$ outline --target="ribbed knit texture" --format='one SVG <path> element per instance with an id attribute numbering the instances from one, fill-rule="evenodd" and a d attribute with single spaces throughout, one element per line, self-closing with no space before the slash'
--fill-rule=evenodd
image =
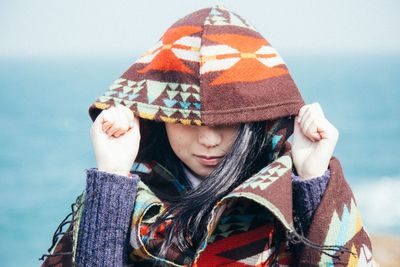
<path id="1" fill-rule="evenodd" d="M 293 208 L 296 216 L 300 219 L 298 227 L 303 233 L 307 233 L 312 220 L 312 217 L 322 198 L 328 183 L 330 175 L 330 171 L 328 168 L 322 176 L 313 178 L 311 179 L 303 180 L 298 176 L 292 172 L 293 190 Z"/>
<path id="2" fill-rule="evenodd" d="M 136 193 L 136 186 L 139 178 L 136 174 L 131 178 L 99 171 L 93 168 L 87 170 L 87 184 L 86 189 L 85 204 L 82 216 L 78 238 L 76 260 L 77 266 L 122 266 L 127 263 L 128 258 L 129 238 L 129 229 Z"/>

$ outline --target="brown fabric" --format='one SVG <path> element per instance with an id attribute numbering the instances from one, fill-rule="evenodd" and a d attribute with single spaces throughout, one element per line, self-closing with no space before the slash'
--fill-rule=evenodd
<path id="1" fill-rule="evenodd" d="M 295 234 L 292 210 L 292 185 L 291 174 L 292 170 L 291 145 L 287 142 L 283 146 L 283 153 L 279 158 L 249 178 L 217 203 L 212 212 L 213 216 L 209 222 L 207 239 L 197 254 L 192 266 L 206 266 L 207 258 L 212 256 L 214 265 L 220 260 L 220 263 L 228 260 L 237 261 L 246 266 L 254 266 L 243 264 L 251 262 L 246 260 L 246 253 L 240 254 L 229 254 L 231 250 L 238 251 L 247 245 L 257 248 L 257 242 L 264 239 L 247 240 L 245 234 L 236 242 L 238 232 L 228 233 L 231 229 L 228 222 L 221 219 L 236 207 L 243 207 L 243 201 L 248 201 L 261 209 L 259 215 L 273 214 L 274 219 L 282 226 L 289 236 Z M 359 212 L 350 188 L 345 180 L 339 161 L 333 157 L 329 166 L 331 177 L 323 198 L 315 214 L 306 240 L 302 236 L 303 249 L 292 259 L 300 266 L 378 266 L 373 258 L 370 240 L 363 227 Z M 157 198 L 154 188 L 157 184 L 152 185 L 152 190 L 143 184 L 139 184 L 138 193 L 132 221 L 132 233 L 137 233 L 140 226 L 152 224 L 153 220 L 149 220 L 148 224 L 140 219 L 146 216 L 148 208 L 156 203 L 160 204 L 161 200 Z M 132 253 L 142 259 L 148 259 L 156 256 L 151 254 L 155 245 L 161 242 L 158 238 L 156 243 L 146 244 L 145 250 L 139 240 L 144 236 L 133 234 L 131 238 L 131 243 L 135 249 Z M 182 265 L 184 253 L 177 253 L 172 251 L 161 261 L 172 262 Z M 291 251 L 284 249 L 277 257 L 284 262 L 292 260 Z M 165 180 L 174 184 L 173 178 L 166 178 Z M 288 237 L 289 242 L 295 241 Z M 239 220 L 232 223 L 238 224 Z M 157 216 L 156 212 L 151 216 Z"/>
<path id="2" fill-rule="evenodd" d="M 321 254 L 318 250 L 305 246 L 299 261 L 299 266 L 377 266 L 372 255 L 372 247 L 369 237 L 365 231 L 353 194 L 349 186 L 344 177 L 342 169 L 339 160 L 333 157 L 330 162 L 329 167 L 331 175 L 327 188 L 321 201 L 314 215 L 308 234 L 307 238 L 316 244 L 331 245 L 342 245 L 351 250 L 352 253 L 331 253 L 340 258 L 334 258 Z"/>
<path id="3" fill-rule="evenodd" d="M 41 266 L 44 267 L 70 267 L 74 266 L 72 259 L 73 257 L 72 250 L 73 244 L 71 234 L 72 236 L 72 224 L 70 227 L 57 244 L 52 254 L 53 255 L 46 258 L 46 259 Z M 71 254 L 63 255 L 56 255 L 59 253 L 69 253 Z"/>
<path id="4" fill-rule="evenodd" d="M 194 12 L 177 21 L 165 32 L 157 44 L 138 59 L 113 83 L 109 89 L 92 104 L 89 111 L 93 121 L 101 110 L 117 104 L 128 106 L 139 118 L 166 122 L 196 125 L 208 125 L 229 124 L 276 119 L 297 114 L 304 102 L 280 55 L 258 31 L 241 17 L 221 6 L 215 6 Z"/>
<path id="5" fill-rule="evenodd" d="M 90 106 L 89 113 L 93 121 L 102 110 L 117 104 L 128 106 L 141 120 L 141 127 L 148 132 L 152 131 L 145 122 L 149 120 L 190 125 L 207 125 L 230 124 L 257 121 L 272 121 L 297 115 L 304 102 L 283 60 L 269 42 L 246 21 L 238 15 L 221 6 L 217 6 L 199 10 L 180 19 L 165 32 L 157 44 L 138 59 L 111 85 L 109 89 Z M 338 160 L 334 158 L 330 162 L 331 178 L 327 190 L 315 215 L 307 238 L 316 244 L 307 244 L 299 257 L 299 266 L 353 266 L 357 264 L 374 266 L 371 245 L 363 227 L 351 190 L 346 182 Z M 247 196 L 265 207 L 276 216 L 289 232 L 293 234 L 290 170 L 291 160 L 290 156 L 280 155 L 282 162 L 263 171 L 268 172 L 251 178 L 231 193 L 228 197 Z M 340 253 L 325 246 L 347 246 L 352 253 Z M 285 151 L 289 153 L 290 147 L 284 138 L 279 139 L 277 134 L 278 146 L 285 146 Z M 290 136 L 293 126 L 284 129 Z M 331 252 L 331 256 L 324 255 L 326 251 Z"/>

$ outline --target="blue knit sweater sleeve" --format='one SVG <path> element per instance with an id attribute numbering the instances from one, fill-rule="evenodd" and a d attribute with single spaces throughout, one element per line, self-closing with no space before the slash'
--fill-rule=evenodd
<path id="1" fill-rule="evenodd" d="M 78 266 L 124 266 L 128 261 L 129 235 L 129 229 L 137 188 L 137 183 L 139 178 L 136 174 L 131 178 L 105 172 L 92 168 L 87 170 L 87 181 L 85 199 L 78 236 L 77 251 L 75 260 Z"/>
<path id="2" fill-rule="evenodd" d="M 322 198 L 328 184 L 330 176 L 330 171 L 328 168 L 323 175 L 319 177 L 315 177 L 311 179 L 303 180 L 292 171 L 293 192 L 293 207 L 295 218 L 295 226 L 301 233 L 306 234 L 311 223 L 313 215 L 319 204 Z"/>

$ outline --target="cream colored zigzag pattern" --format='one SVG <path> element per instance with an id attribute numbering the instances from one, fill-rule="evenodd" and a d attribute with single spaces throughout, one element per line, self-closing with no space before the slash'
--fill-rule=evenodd
<path id="1" fill-rule="evenodd" d="M 249 187 L 253 189 L 260 188 L 258 189 L 264 190 L 275 181 L 279 178 L 286 172 L 287 172 L 291 165 L 291 161 L 290 156 L 283 156 L 278 159 L 275 163 L 282 163 L 277 165 L 271 164 L 264 168 L 258 173 L 249 179 L 239 187 L 235 190 L 245 189 Z"/>

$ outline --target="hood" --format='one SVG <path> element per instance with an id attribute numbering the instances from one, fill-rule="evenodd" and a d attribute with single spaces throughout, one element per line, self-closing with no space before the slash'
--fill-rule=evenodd
<path id="1" fill-rule="evenodd" d="M 270 44 L 255 28 L 238 15 L 219 5 L 214 7 L 202 9 L 183 17 L 166 30 L 158 42 L 131 65 L 110 87 L 105 93 L 96 99 L 88 110 L 93 121 L 101 111 L 117 104 L 126 105 L 141 119 L 189 125 L 210 125 L 243 123 L 253 121 L 273 120 L 297 114 L 304 102 L 284 62 L 277 52 Z"/>

